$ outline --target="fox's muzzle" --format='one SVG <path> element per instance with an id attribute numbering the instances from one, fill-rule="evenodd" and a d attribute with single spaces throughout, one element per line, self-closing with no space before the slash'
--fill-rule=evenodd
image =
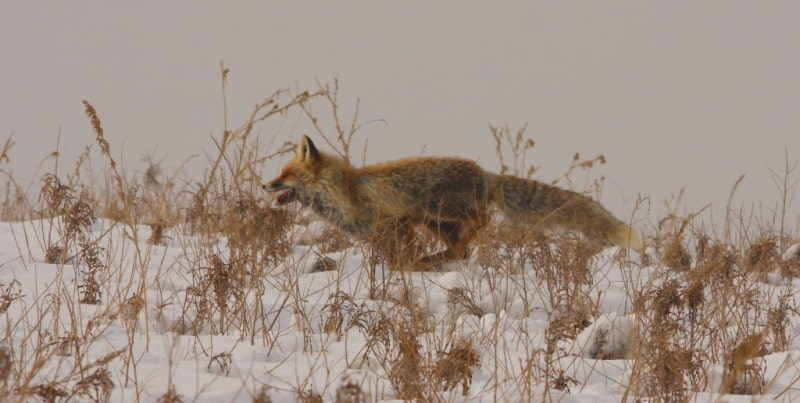
<path id="1" fill-rule="evenodd" d="M 277 192 L 281 192 L 276 196 L 275 201 L 277 205 L 282 205 L 294 201 L 296 198 L 296 192 L 294 188 L 288 187 L 281 181 L 275 180 L 263 185 L 262 188 L 266 191 L 272 193 Z"/>

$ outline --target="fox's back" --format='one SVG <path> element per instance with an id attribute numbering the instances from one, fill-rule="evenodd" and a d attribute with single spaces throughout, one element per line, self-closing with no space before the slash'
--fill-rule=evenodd
<path id="1" fill-rule="evenodd" d="M 477 210 L 485 208 L 487 195 L 484 171 L 474 161 L 458 158 L 436 157 L 411 158 L 368 166 L 357 170 L 362 185 L 373 201 L 377 203 L 379 210 L 390 215 L 407 216 L 413 219 L 442 216 L 451 217 L 464 217 L 474 215 Z"/>

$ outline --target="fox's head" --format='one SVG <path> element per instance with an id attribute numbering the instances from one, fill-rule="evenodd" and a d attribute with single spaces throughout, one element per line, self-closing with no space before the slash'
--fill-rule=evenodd
<path id="1" fill-rule="evenodd" d="M 296 147 L 296 155 L 282 170 L 279 176 L 274 179 L 263 186 L 263 189 L 269 192 L 279 192 L 275 200 L 276 204 L 281 205 L 296 201 L 300 201 L 301 203 L 308 204 L 308 195 L 305 189 L 305 184 L 313 177 L 315 168 L 320 159 L 320 154 L 313 143 L 307 136 L 303 135 L 298 143 Z"/>

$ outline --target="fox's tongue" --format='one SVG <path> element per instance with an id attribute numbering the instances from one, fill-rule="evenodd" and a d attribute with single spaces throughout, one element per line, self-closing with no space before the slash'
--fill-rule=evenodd
<path id="1" fill-rule="evenodd" d="M 290 188 L 282 191 L 277 195 L 276 200 L 277 203 L 280 204 L 286 203 L 289 198 L 293 195 L 295 191 L 293 191 L 295 190 Z"/>

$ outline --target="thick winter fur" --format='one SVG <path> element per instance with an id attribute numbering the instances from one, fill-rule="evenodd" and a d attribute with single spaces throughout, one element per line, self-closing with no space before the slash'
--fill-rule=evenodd
<path id="1" fill-rule="evenodd" d="M 358 169 L 338 158 L 319 151 L 308 137 L 303 136 L 297 146 L 295 158 L 287 164 L 278 177 L 263 186 L 265 190 L 279 193 L 275 200 L 278 205 L 296 201 L 310 208 L 334 226 L 372 244 L 377 252 L 385 256 L 391 268 L 429 269 L 449 261 L 468 258 L 468 246 L 480 229 L 490 222 L 490 206 L 495 205 L 509 220 L 533 227 L 560 227 L 581 232 L 590 239 L 603 245 L 618 245 L 641 249 L 641 243 L 631 228 L 615 218 L 598 203 L 582 195 L 535 181 L 486 172 L 472 161 L 458 158 L 413 158 L 373 165 Z M 418 260 L 413 251 L 414 227 L 425 227 L 445 245 L 445 250 Z"/>

